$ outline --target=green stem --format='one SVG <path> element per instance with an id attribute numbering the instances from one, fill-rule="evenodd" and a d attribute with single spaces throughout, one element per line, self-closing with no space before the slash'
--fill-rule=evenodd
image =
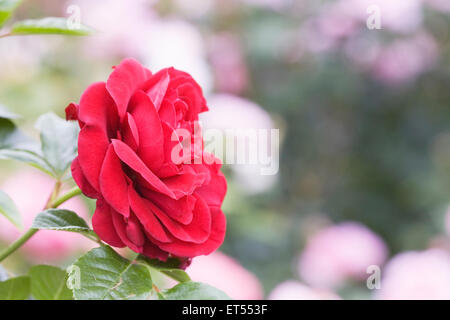
<path id="1" fill-rule="evenodd" d="M 81 190 L 77 187 L 74 187 L 74 188 L 70 190 L 65 194 L 57 199 L 51 202 L 50 207 L 51 208 L 56 208 L 58 207 L 65 202 L 74 197 L 82 194 Z"/>
<path id="2" fill-rule="evenodd" d="M 7 257 L 18 249 L 34 235 L 38 230 L 39 229 L 35 229 L 31 228 L 28 231 L 17 240 L 4 250 L 0 255 L 0 262 L 4 260 Z"/>
<path id="3" fill-rule="evenodd" d="M 60 183 L 56 182 L 55 189 L 45 207 L 44 210 L 51 208 L 56 208 L 71 198 L 81 194 L 81 190 L 77 187 L 73 188 L 68 192 L 55 200 L 52 199 L 57 196 L 57 193 L 59 193 Z M 17 240 L 7 247 L 4 251 L 0 253 L 0 262 L 6 258 L 13 253 L 28 241 L 39 229 L 31 228 Z"/>

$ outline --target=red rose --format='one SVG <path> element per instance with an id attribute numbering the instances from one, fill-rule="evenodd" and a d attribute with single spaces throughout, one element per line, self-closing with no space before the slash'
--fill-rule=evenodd
<path id="1" fill-rule="evenodd" d="M 79 121 L 81 129 L 78 142 L 78 156 L 72 164 L 72 176 L 85 195 L 98 200 L 92 222 L 94 230 L 104 242 L 116 247 L 127 247 L 149 257 L 164 260 L 170 255 L 189 258 L 213 252 L 223 243 L 227 223 L 221 207 L 226 191 L 226 180 L 221 172 L 219 162 L 197 161 L 180 163 L 172 160 L 171 151 L 182 142 L 173 131 L 182 128 L 193 134 L 194 123 L 198 118 L 198 114 L 208 110 L 201 88 L 190 75 L 172 68 L 164 69 L 154 74 L 134 60 L 127 59 L 114 69 L 107 82 L 94 83 L 84 92 L 78 105 L 71 103 L 66 110 L 67 118 Z M 199 156 L 197 151 L 188 156 L 192 160 Z M 211 159 L 212 155 L 204 153 L 201 159 Z"/>

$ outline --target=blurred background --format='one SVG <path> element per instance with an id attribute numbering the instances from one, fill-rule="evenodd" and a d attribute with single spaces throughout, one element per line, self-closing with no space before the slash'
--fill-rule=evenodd
<path id="1" fill-rule="evenodd" d="M 36 0 L 23 2 L 13 19 L 66 16 L 79 9 L 81 22 L 98 30 L 92 37 L 28 36 L 0 39 L 0 103 L 22 116 L 17 122 L 31 134 L 36 134 L 32 124 L 43 112 L 52 111 L 62 116 L 68 102 L 78 101 L 83 90 L 92 82 L 106 80 L 113 66 L 126 57 L 134 57 L 153 71 L 170 66 L 189 72 L 202 86 L 211 111 L 203 117 L 204 125 L 214 128 L 280 128 L 280 148 L 279 173 L 273 176 L 261 176 L 257 167 L 230 165 L 224 167 L 230 187 L 223 208 L 228 220 L 227 237 L 219 253 L 196 259 L 188 271 L 193 279 L 215 285 L 237 299 L 368 299 L 429 298 L 450 299 L 450 214 L 447 214 L 450 197 L 450 2 L 446 0 L 145 0 Z M 66 266 L 91 246 L 78 236 L 42 230 L 21 252 L 8 260 L 6 266 L 14 270 L 26 270 L 29 263 L 36 262 Z M 11 162 L 0 161 L 0 188 L 11 196 L 29 221 L 41 208 L 52 188 L 52 182 L 35 170 Z M 66 205 L 87 218 L 94 209 L 93 202 L 79 198 Z M 4 245 L 20 235 L 5 219 L 0 220 L 0 239 Z M 367 22 L 374 4 L 380 11 L 381 29 L 368 29 Z M 367 286 L 366 279 L 380 274 L 382 286 Z"/>

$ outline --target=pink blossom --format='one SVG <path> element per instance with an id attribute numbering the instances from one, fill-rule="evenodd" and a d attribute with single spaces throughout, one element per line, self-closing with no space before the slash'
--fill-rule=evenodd
<path id="1" fill-rule="evenodd" d="M 150 3 L 146 0 L 133 0 L 133 6 L 126 1 L 118 0 L 100 0 L 96 1 L 88 0 L 74 0 L 67 3 L 66 9 L 71 5 L 79 6 L 81 22 L 94 28 L 97 32 L 84 40 L 86 53 L 90 56 L 104 57 L 127 56 L 139 57 L 141 43 L 148 28 L 154 16 L 153 10 L 149 7 Z"/>
<path id="2" fill-rule="evenodd" d="M 220 34 L 212 38 L 210 42 L 210 56 L 213 69 L 216 86 L 218 91 L 223 92 L 227 92 L 237 94 L 242 93 L 246 88 L 248 84 L 248 73 L 244 57 L 240 43 L 232 34 Z"/>
<path id="3" fill-rule="evenodd" d="M 192 280 L 205 283 L 215 287 L 227 293 L 232 299 L 243 300 L 253 300 L 262 299 L 263 295 L 263 290 L 258 278 L 243 267 L 234 259 L 217 251 L 210 255 L 197 257 L 193 260 L 192 265 L 188 267 L 187 272 L 191 276 Z"/>
<path id="4" fill-rule="evenodd" d="M 318 6 L 318 10 L 307 18 L 300 31 L 299 43 L 309 51 L 314 53 L 326 51 L 334 49 L 345 40 L 351 40 L 364 32 L 368 30 L 366 24 L 368 19 L 373 12 L 367 10 L 374 6 L 379 9 L 380 27 L 381 29 L 403 34 L 409 34 L 418 30 L 422 27 L 423 15 L 422 0 L 340 0 Z"/>
<path id="5" fill-rule="evenodd" d="M 387 249 L 381 238 L 364 226 L 358 223 L 352 222 L 346 222 L 334 226 L 328 227 L 318 232 L 308 239 L 306 246 L 300 257 L 299 264 L 299 272 L 302 279 L 307 283 L 316 287 L 332 288 L 341 285 L 346 280 L 350 278 L 360 280 L 366 276 L 367 267 L 374 265 L 381 265 L 385 260 L 387 253 Z"/>
<path id="6" fill-rule="evenodd" d="M 423 33 L 408 39 L 396 40 L 395 42 L 384 48 L 380 51 L 372 67 L 375 77 L 390 84 L 403 84 L 413 80 L 419 75 L 431 68 L 436 61 L 438 56 L 437 45 L 434 39 L 428 34 Z"/>
<path id="7" fill-rule="evenodd" d="M 347 42 L 344 48 L 345 54 L 351 61 L 355 66 L 363 71 L 371 70 L 372 66 L 380 54 L 381 49 L 382 51 L 382 46 L 378 40 L 372 38 L 368 39 L 367 37 L 356 37 Z"/>
<path id="8" fill-rule="evenodd" d="M 381 27 L 383 29 L 387 29 L 399 33 L 410 33 L 419 29 L 422 25 L 423 19 L 422 0 L 339 0 L 339 6 L 347 8 L 347 16 L 352 16 L 357 19 L 362 23 L 364 28 L 366 28 L 366 22 L 369 15 L 367 9 L 372 6 L 376 6 L 380 9 Z"/>
<path id="9" fill-rule="evenodd" d="M 439 249 L 431 249 L 421 252 L 404 252 L 393 257 L 386 265 L 382 271 L 381 289 L 374 295 L 378 299 L 387 299 L 391 300 L 404 299 L 422 300 L 429 299 L 450 299 L 450 257 L 448 253 Z"/>
<path id="10" fill-rule="evenodd" d="M 305 22 L 299 32 L 298 40 L 300 48 L 300 52 L 298 55 L 300 58 L 305 50 L 309 52 L 316 53 L 321 53 L 333 49 L 337 46 L 338 42 L 336 38 L 323 34 L 319 24 L 317 18 L 313 18 L 305 21 Z"/>
<path id="11" fill-rule="evenodd" d="M 306 19 L 300 31 L 300 45 L 304 47 L 309 51 L 313 53 L 323 52 L 336 48 L 342 40 L 349 38 L 361 31 L 361 25 L 357 15 L 354 11 L 354 7 L 348 6 L 350 5 L 346 2 L 350 0 L 343 0 L 334 2 L 321 6 L 317 13 Z"/>
<path id="12" fill-rule="evenodd" d="M 340 297 L 334 293 L 326 290 L 321 289 L 317 289 L 311 288 L 297 281 L 293 280 L 288 280 L 276 286 L 270 294 L 269 293 L 268 299 L 273 300 L 340 300 Z"/>
<path id="13" fill-rule="evenodd" d="M 338 39 L 350 36 L 356 31 L 357 26 L 355 20 L 349 19 L 345 12 L 341 10 L 341 8 L 336 6 L 332 8 L 324 14 L 320 15 L 317 21 L 319 29 L 323 35 L 333 39 Z"/>
<path id="14" fill-rule="evenodd" d="M 2 185 L 0 189 L 7 193 L 15 202 L 23 218 L 25 231 L 30 227 L 36 215 L 41 212 L 46 202 L 54 187 L 54 180 L 44 174 L 34 170 L 25 169 L 9 177 Z M 93 242 L 76 233 L 60 231 L 42 230 L 36 234 L 25 244 L 21 250 L 31 260 L 44 263 L 48 262 L 61 261 L 77 251 L 82 249 L 91 248 Z M 3 217 L 0 216 L 0 239 L 7 243 L 9 243 L 17 239 L 22 234 L 19 230 Z M 80 198 L 73 198 L 61 206 L 61 208 L 72 210 L 88 221 L 88 211 L 86 206 Z"/>

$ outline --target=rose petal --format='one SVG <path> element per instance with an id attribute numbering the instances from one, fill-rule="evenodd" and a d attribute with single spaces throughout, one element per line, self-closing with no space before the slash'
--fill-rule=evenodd
<path id="1" fill-rule="evenodd" d="M 186 102 L 189 107 L 186 113 L 184 118 L 189 121 L 194 121 L 198 120 L 198 114 L 201 113 L 204 108 L 206 108 L 206 102 L 201 91 L 202 90 L 196 90 L 194 86 L 189 83 L 185 83 L 187 84 L 180 85 L 177 89 L 178 96 L 184 101 Z"/>
<path id="2" fill-rule="evenodd" d="M 93 228 L 96 234 L 104 241 L 110 245 L 116 247 L 125 247 L 125 245 L 120 238 L 117 233 L 113 224 L 112 215 L 110 207 L 103 199 L 99 199 L 97 202 L 96 210 L 92 218 L 92 222 Z"/>
<path id="3" fill-rule="evenodd" d="M 177 127 L 176 126 L 177 117 L 176 115 L 175 108 L 173 103 L 165 99 L 162 103 L 160 108 L 158 112 L 160 118 L 163 123 L 165 122 L 166 123 L 173 128 Z"/>
<path id="4" fill-rule="evenodd" d="M 186 103 L 186 102 L 180 99 L 177 99 L 174 103 L 174 108 L 176 113 L 176 117 L 177 121 L 180 121 L 185 118 L 185 116 L 189 109 L 189 107 Z"/>
<path id="5" fill-rule="evenodd" d="M 112 211 L 112 220 L 116 231 L 122 242 L 126 244 L 126 246 L 130 248 L 132 250 L 138 253 L 142 253 L 143 251 L 143 246 L 138 246 L 129 239 L 127 233 L 127 226 L 125 220 L 126 218 L 121 215 L 113 210 Z"/>
<path id="6" fill-rule="evenodd" d="M 161 222 L 173 236 L 180 240 L 193 243 L 202 243 L 207 240 L 210 235 L 211 227 L 211 216 L 209 208 L 201 198 L 197 198 L 194 209 L 193 220 L 189 225 L 184 225 L 177 222 L 170 218 L 150 201 L 147 201 L 147 204 Z"/>
<path id="7" fill-rule="evenodd" d="M 159 208 L 171 218 L 185 225 L 190 224 L 193 218 L 193 211 L 195 206 L 196 198 L 193 196 L 185 196 L 178 200 L 175 200 L 168 197 L 159 193 L 146 189 L 142 188 L 141 192 L 145 198 L 151 201 L 156 204 Z"/>
<path id="8" fill-rule="evenodd" d="M 131 148 L 136 152 L 138 150 L 139 146 L 139 142 L 140 142 L 138 130 L 133 116 L 129 113 L 127 113 L 124 124 L 122 128 L 123 141 Z"/>
<path id="9" fill-rule="evenodd" d="M 134 189 L 130 187 L 128 195 L 131 207 L 133 211 L 146 231 L 154 238 L 162 242 L 170 242 L 171 240 L 166 233 L 160 222 L 154 215 L 151 209 L 147 207 L 146 203 L 137 193 Z"/>
<path id="10" fill-rule="evenodd" d="M 196 194 L 202 197 L 206 202 L 210 206 L 215 206 L 220 207 L 224 199 L 227 189 L 227 185 L 225 177 L 222 172 L 218 172 L 213 174 L 212 173 L 210 183 L 206 185 L 203 185 L 195 190 Z"/>
<path id="11" fill-rule="evenodd" d="M 176 195 L 177 199 L 182 197 L 186 195 L 189 195 L 193 193 L 195 189 L 202 185 L 205 177 L 202 175 L 198 175 L 192 167 L 188 165 L 184 165 L 181 171 L 176 175 L 171 177 L 165 178 L 162 180 L 169 189 Z"/>
<path id="12" fill-rule="evenodd" d="M 66 108 L 65 110 L 66 116 L 66 120 L 69 121 L 74 120 L 78 120 L 78 105 L 74 103 L 70 103 Z"/>
<path id="13" fill-rule="evenodd" d="M 131 148 L 120 140 L 113 139 L 112 144 L 117 155 L 120 159 L 132 169 L 136 172 L 140 174 L 153 190 L 160 192 L 172 198 L 176 198 L 174 194 L 153 172 L 148 168 Z"/>
<path id="14" fill-rule="evenodd" d="M 143 91 L 139 91 L 134 94 L 130 103 L 130 112 L 134 118 L 139 133 L 140 143 L 138 153 L 143 162 L 152 170 L 157 170 L 164 163 L 164 148 L 163 150 L 164 140 L 163 131 L 161 125 L 161 121 L 155 108 L 149 97 L 143 92 Z"/>
<path id="15" fill-rule="evenodd" d="M 215 206 L 210 209 L 212 220 L 210 237 L 203 243 L 198 244 L 187 242 L 179 241 L 171 243 L 156 243 L 162 250 L 170 252 L 171 254 L 183 257 L 193 257 L 201 255 L 207 255 L 213 252 L 220 247 L 223 242 L 225 237 L 226 227 L 226 221 L 225 216 L 221 210 Z"/>
<path id="16" fill-rule="evenodd" d="M 79 187 L 83 193 L 85 195 L 90 198 L 99 198 L 99 194 L 92 186 L 88 181 L 84 175 L 81 168 L 77 157 L 73 161 L 71 167 L 72 176 L 76 183 Z"/>
<path id="17" fill-rule="evenodd" d="M 156 109 L 159 110 L 162 102 L 164 98 L 170 81 L 170 77 L 168 73 L 168 69 L 162 69 L 151 77 L 144 86 L 144 90 L 148 95 L 151 99 Z"/>
<path id="18" fill-rule="evenodd" d="M 136 246 L 141 247 L 143 246 L 145 242 L 145 238 L 144 233 L 138 220 L 132 213 L 128 219 L 126 226 L 126 231 L 128 239 L 133 242 Z"/>
<path id="19" fill-rule="evenodd" d="M 81 129 L 78 140 L 78 161 L 87 180 L 95 190 L 100 191 L 99 177 L 109 143 L 106 133 L 100 127 L 86 125 Z"/>
<path id="20" fill-rule="evenodd" d="M 191 106 L 191 110 L 197 113 L 208 111 L 207 103 L 204 97 L 202 89 L 198 83 L 187 73 L 173 68 L 169 68 L 169 73 L 171 80 L 170 86 L 174 88 L 183 88 L 178 94 L 187 98 L 196 105 Z M 186 87 L 182 87 L 186 85 L 190 86 L 190 88 Z M 191 115 L 196 116 L 195 113 Z"/>
<path id="21" fill-rule="evenodd" d="M 128 103 L 134 92 L 140 88 L 149 77 L 149 71 L 142 67 L 140 63 L 135 60 L 130 58 L 122 61 L 120 65 L 116 66 L 107 81 L 106 87 L 117 106 L 119 114 L 121 118 L 126 114 Z"/>
<path id="22" fill-rule="evenodd" d="M 78 116 L 79 120 L 88 125 L 98 126 L 106 132 L 109 137 L 112 137 L 116 132 L 118 128 L 118 122 L 119 120 L 116 106 L 109 93 L 106 89 L 106 84 L 102 82 L 91 84 L 81 97 L 78 112 Z"/>
<path id="23" fill-rule="evenodd" d="M 145 245 L 144 244 L 143 254 L 147 257 L 153 259 L 158 259 L 164 261 L 166 261 L 168 257 L 169 253 L 162 250 L 150 241 L 147 241 Z"/>
<path id="24" fill-rule="evenodd" d="M 172 161 L 172 150 L 182 150 L 182 146 L 177 135 L 175 130 L 166 123 L 162 122 L 162 125 L 164 137 L 164 164 L 156 171 L 157 177 L 163 178 L 170 177 L 176 175 L 180 172 L 180 166 Z M 175 159 L 182 163 L 184 159 L 180 155 L 180 159 Z"/>
<path id="25" fill-rule="evenodd" d="M 106 202 L 114 208 L 118 212 L 127 217 L 130 215 L 128 199 L 128 184 L 119 159 L 114 150 L 114 146 L 110 145 L 106 154 L 104 162 L 99 176 L 101 192 Z"/>

